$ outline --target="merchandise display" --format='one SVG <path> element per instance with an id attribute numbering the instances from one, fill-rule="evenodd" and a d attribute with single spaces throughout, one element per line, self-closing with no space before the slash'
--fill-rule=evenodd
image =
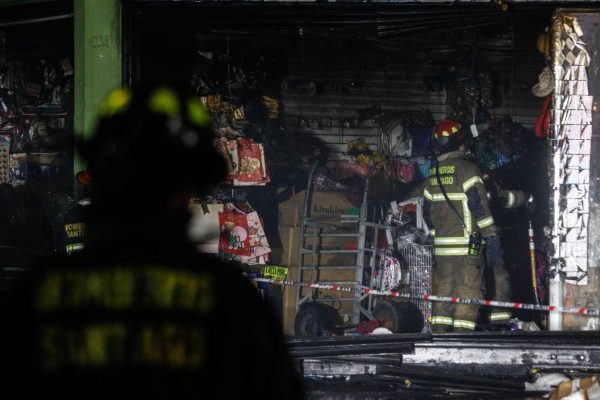
<path id="1" fill-rule="evenodd" d="M 226 204 L 223 211 L 219 213 L 220 244 L 220 248 L 223 253 L 240 256 L 239 261 L 246 262 L 253 259 L 265 258 L 271 252 L 262 223 L 256 211 L 246 213 L 231 204 Z"/>
<path id="2" fill-rule="evenodd" d="M 269 53 L 233 58 L 226 54 L 213 50 L 207 51 L 199 50 L 191 86 L 202 99 L 211 116 L 218 136 L 215 146 L 226 161 L 229 173 L 210 201 L 224 204 L 224 211 L 219 213 L 220 236 L 219 255 L 236 260 L 244 264 L 276 264 L 282 252 L 278 230 L 277 187 L 295 187 L 300 189 L 305 186 L 310 166 L 316 158 L 326 159 L 327 147 L 318 138 L 306 138 L 286 128 L 282 121 L 281 84 L 286 74 L 286 60 L 276 53 Z M 240 199 L 251 211 L 241 211 L 237 206 Z M 327 179 L 325 175 L 321 175 L 321 183 L 326 185 Z M 342 184 L 338 190 L 346 190 Z M 225 76 L 223 71 L 228 71 L 229 75 Z"/>
<path id="3" fill-rule="evenodd" d="M 50 22 L 42 25 L 33 24 L 24 29 L 18 26 L 6 26 L 0 32 L 0 183 L 2 190 L 0 204 L 0 245 L 4 250 L 0 267 L 0 278 L 5 286 L 9 286 L 13 271 L 28 268 L 31 257 L 57 252 L 56 242 L 65 234 L 62 222 L 78 201 L 74 192 L 73 156 L 73 97 L 74 75 L 72 42 L 68 38 L 69 26 L 60 22 Z M 45 29 L 53 32 L 54 43 L 48 43 L 41 32 Z"/>
<path id="4" fill-rule="evenodd" d="M 445 117 L 453 119 L 464 135 L 465 157 L 480 168 L 492 183 L 488 189 L 496 220 L 502 231 L 512 232 L 522 211 L 522 201 L 506 207 L 508 193 L 524 193 L 526 183 L 517 177 L 525 171 L 536 181 L 546 173 L 544 169 L 530 171 L 530 155 L 550 124 L 548 102 L 533 133 L 535 115 L 525 122 L 508 109 L 514 100 L 505 90 L 512 76 L 487 50 L 494 38 L 471 41 L 463 48 L 451 48 L 440 63 L 433 63 L 431 54 L 422 59 L 413 53 L 425 73 L 418 74 L 419 88 L 397 87 L 396 92 L 431 97 L 413 105 L 388 103 L 371 65 L 372 77 L 357 72 L 350 80 L 329 77 L 318 60 L 327 58 L 316 41 L 299 56 L 284 44 L 262 39 L 272 46 L 252 47 L 250 39 L 234 33 L 223 35 L 198 35 L 196 61 L 191 87 L 203 100 L 213 120 L 218 136 L 215 146 L 227 161 L 229 174 L 215 192 L 203 200 L 211 211 L 200 211 L 219 239 L 203 240 L 202 249 L 242 263 L 259 278 L 265 265 L 288 267 L 288 274 L 306 283 L 302 270 L 311 271 L 311 280 L 327 279 L 422 295 L 432 291 L 433 250 L 418 202 L 403 204 L 408 199 L 422 197 L 424 184 L 431 179 L 434 126 Z M 360 320 L 374 308 L 375 300 L 340 300 L 325 293 L 302 290 L 299 296 L 287 296 L 283 308 L 295 313 L 304 307 L 300 302 L 318 300 L 336 310 L 346 322 Z M 552 70 L 540 67 L 543 73 L 530 76 L 533 89 L 518 96 L 550 99 L 553 89 Z M 504 251 L 509 270 L 511 279 L 526 279 L 514 276 L 522 252 L 528 258 L 529 253 L 508 241 L 512 251 Z M 261 240 L 269 244 L 252 246 L 249 223 L 251 217 L 260 222 Z M 415 303 L 423 316 L 425 329 L 431 328 L 431 303 Z M 298 205 L 290 223 L 287 207 L 291 200 Z M 364 91 L 369 91 L 368 103 L 354 106 Z M 441 93 L 443 111 L 430 98 Z M 345 232 L 318 224 L 343 224 Z M 362 58 L 370 51 L 383 51 L 376 46 L 366 45 Z M 345 58 L 345 46 L 331 53 Z M 537 263 L 539 280 L 546 264 Z M 309 193 L 308 200 L 298 200 L 299 193 Z M 493 299 L 494 290 L 489 288 L 488 299 Z M 536 241 L 543 241 L 543 235 L 535 234 Z M 299 43 L 310 37 L 302 34 Z M 535 231 L 541 230 L 536 220 Z M 495 297 L 505 302 L 512 299 Z M 328 38 L 337 40 L 333 32 Z"/>
<path id="5" fill-rule="evenodd" d="M 5 61 L 1 69 L 6 72 L 0 76 L 0 132 L 10 142 L 10 175 L 6 182 L 15 185 L 24 184 L 31 179 L 35 179 L 37 174 L 56 175 L 65 155 L 59 154 L 66 150 L 65 146 L 68 142 L 68 133 L 71 128 L 68 126 L 67 119 L 73 110 L 69 110 L 73 87 L 73 71 L 69 58 L 51 60 L 41 59 L 33 62 Z"/>

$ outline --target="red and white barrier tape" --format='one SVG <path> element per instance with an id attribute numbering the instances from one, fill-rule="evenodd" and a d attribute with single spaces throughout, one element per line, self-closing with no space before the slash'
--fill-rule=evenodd
<path id="1" fill-rule="evenodd" d="M 425 294 L 422 296 L 412 296 L 406 293 L 401 293 L 397 291 L 383 291 L 372 289 L 357 287 L 351 287 L 318 283 L 312 283 L 283 280 L 284 281 L 262 278 L 254 278 L 253 281 L 263 283 L 267 283 L 285 286 L 292 286 L 335 291 L 351 293 L 361 295 L 369 295 L 431 301 L 496 307 L 539 311 L 556 312 L 593 316 L 600 316 L 600 309 L 596 308 L 582 307 L 569 307 L 549 305 L 542 305 L 523 303 L 463 298 L 440 296 Z"/>

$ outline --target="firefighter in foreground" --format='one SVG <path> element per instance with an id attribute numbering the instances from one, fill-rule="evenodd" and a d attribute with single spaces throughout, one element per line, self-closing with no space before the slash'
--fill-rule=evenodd
<path id="1" fill-rule="evenodd" d="M 94 136 L 79 147 L 93 180 L 88 230 L 84 249 L 69 256 L 64 255 L 45 261 L 24 280 L 10 301 L 2 305 L 5 318 L 1 336 L 5 390 L 29 399 L 42 393 L 45 397 L 104 399 L 112 398 L 187 398 L 219 397 L 226 398 L 299 399 L 303 397 L 301 382 L 286 351 L 279 326 L 257 291 L 236 267 L 213 258 L 199 255 L 187 237 L 188 199 L 220 182 L 225 173 L 224 160 L 213 150 L 211 123 L 200 99 L 165 86 L 153 86 L 134 90 L 126 88 L 115 90 L 100 109 L 100 121 Z"/>
<path id="2" fill-rule="evenodd" d="M 502 251 L 494 220 L 490 212 L 487 195 L 481 173 L 477 166 L 464 158 L 464 149 L 463 134 L 459 124 L 451 120 L 443 120 L 435 128 L 432 139 L 433 165 L 424 190 L 424 217 L 434 239 L 435 266 L 433 276 L 433 290 L 436 295 L 453 297 L 482 299 L 482 280 L 484 264 L 484 251 L 497 258 L 502 256 Z M 434 333 L 455 332 L 471 332 L 475 330 L 478 313 L 478 307 L 471 305 L 433 302 L 432 327 Z"/>

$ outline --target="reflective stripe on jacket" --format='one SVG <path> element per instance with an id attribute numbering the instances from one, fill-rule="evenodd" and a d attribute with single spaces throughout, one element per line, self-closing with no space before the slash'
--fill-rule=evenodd
<path id="1" fill-rule="evenodd" d="M 439 186 L 435 164 L 431 170 L 424 191 L 424 216 L 429 228 L 435 232 L 434 241 L 436 256 L 464 256 L 468 255 L 469 232 L 479 231 L 484 237 L 493 235 L 497 232 L 494 220 L 490 212 L 487 195 L 480 172 L 476 165 L 462 158 L 463 152 L 452 152 L 438 157 L 438 164 L 440 179 L 448 197 L 458 212 L 467 229 L 464 229 L 457 216 L 448 204 Z"/>

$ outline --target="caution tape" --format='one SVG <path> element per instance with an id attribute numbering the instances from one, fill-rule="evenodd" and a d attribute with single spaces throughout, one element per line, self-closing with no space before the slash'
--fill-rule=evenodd
<path id="1" fill-rule="evenodd" d="M 351 287 L 318 283 L 301 282 L 285 280 L 277 280 L 261 278 L 254 278 L 253 281 L 263 283 L 268 283 L 277 285 L 301 287 L 351 293 L 359 295 L 372 295 L 376 296 L 400 298 L 441 302 L 462 304 L 477 305 L 502 308 L 519 309 L 537 311 L 557 312 L 593 316 L 600 316 L 600 309 L 596 308 L 582 307 L 568 307 L 549 305 L 543 305 L 513 302 L 475 299 L 469 299 L 454 297 L 440 296 L 425 294 L 421 296 L 416 296 L 396 291 L 383 291 L 361 287 Z"/>

